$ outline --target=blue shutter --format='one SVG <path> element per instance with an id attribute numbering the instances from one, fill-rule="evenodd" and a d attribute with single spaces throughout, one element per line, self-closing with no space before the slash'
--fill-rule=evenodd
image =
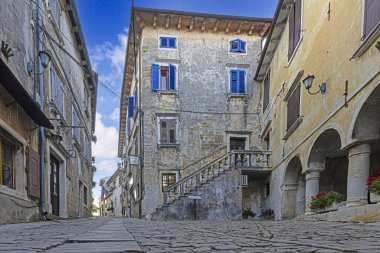
<path id="1" fill-rule="evenodd" d="M 238 77 L 239 89 L 238 87 L 239 93 L 243 93 L 247 92 L 245 90 L 246 85 L 245 84 L 245 71 L 241 70 L 239 71 L 238 72 Z"/>
<path id="2" fill-rule="evenodd" d="M 171 64 L 169 64 L 169 90 L 176 90 L 176 66 Z"/>
<path id="3" fill-rule="evenodd" d="M 232 40 L 230 43 L 230 52 L 239 52 L 239 40 Z M 233 48 L 233 44 L 237 44 L 237 47 L 235 48 Z"/>
<path id="4" fill-rule="evenodd" d="M 155 64 L 152 64 L 152 68 L 151 85 L 151 89 L 154 90 L 159 90 L 159 65 Z"/>
<path id="5" fill-rule="evenodd" d="M 168 38 L 169 42 L 169 48 L 176 48 L 176 38 Z"/>
<path id="6" fill-rule="evenodd" d="M 166 48 L 167 46 L 168 48 L 168 38 L 164 37 L 160 37 L 160 47 Z"/>
<path id="7" fill-rule="evenodd" d="M 245 53 L 246 51 L 246 42 L 241 40 L 239 40 L 239 51 Z"/>
<path id="8" fill-rule="evenodd" d="M 134 96 L 130 96 L 129 98 L 128 96 L 128 118 L 132 118 L 134 114 Z"/>
<path id="9" fill-rule="evenodd" d="M 230 93 L 238 93 L 238 71 L 236 70 L 230 70 Z"/>

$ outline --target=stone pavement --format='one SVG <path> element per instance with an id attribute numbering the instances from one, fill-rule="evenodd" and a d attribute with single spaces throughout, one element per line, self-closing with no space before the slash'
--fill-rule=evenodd
<path id="1" fill-rule="evenodd" d="M 380 252 L 380 222 L 364 224 L 294 221 L 256 221 L 252 220 L 232 221 L 152 221 L 103 217 L 96 218 L 42 222 L 23 224 L 0 225 L 0 252 L 130 252 L 224 252 L 344 252 Z"/>

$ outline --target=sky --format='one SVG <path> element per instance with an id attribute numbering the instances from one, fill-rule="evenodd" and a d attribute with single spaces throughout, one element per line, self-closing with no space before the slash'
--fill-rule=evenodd
<path id="1" fill-rule="evenodd" d="M 93 189 L 94 202 L 97 203 L 100 195 L 99 180 L 105 177 L 111 176 L 117 168 L 117 161 L 118 137 L 120 97 L 127 40 L 131 6 L 131 0 L 77 0 L 76 2 L 84 35 L 91 60 L 92 66 L 99 75 L 99 80 L 110 89 L 120 96 L 117 96 L 106 89 L 100 84 L 98 86 L 98 95 L 95 131 L 97 138 L 97 143 L 92 143 L 93 153 L 93 157 L 95 155 L 97 171 L 94 176 L 94 181 L 97 182 L 97 186 Z M 277 0 L 135 0 L 135 6 L 141 7 L 216 14 L 253 17 L 265 17 L 272 18 L 277 4 Z"/>

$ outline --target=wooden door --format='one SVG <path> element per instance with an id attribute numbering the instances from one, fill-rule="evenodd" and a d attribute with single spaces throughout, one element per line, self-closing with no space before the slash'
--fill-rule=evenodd
<path id="1" fill-rule="evenodd" d="M 54 156 L 50 156 L 50 170 L 51 168 L 50 175 L 50 193 L 52 209 L 52 214 L 58 216 L 59 216 L 59 162 Z"/>

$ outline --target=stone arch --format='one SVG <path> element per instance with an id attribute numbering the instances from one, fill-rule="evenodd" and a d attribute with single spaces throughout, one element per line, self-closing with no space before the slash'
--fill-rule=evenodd
<path id="1" fill-rule="evenodd" d="M 347 156 L 348 152 L 345 150 L 341 150 L 342 142 L 340 133 L 335 128 L 330 128 L 323 131 L 316 139 L 311 148 L 309 155 L 307 164 L 308 168 L 308 171 L 316 171 L 320 172 L 319 187 L 319 191 L 322 192 L 336 191 L 346 196 L 347 194 L 348 157 Z"/>
<path id="2" fill-rule="evenodd" d="M 302 166 L 300 158 L 298 156 L 294 156 L 289 162 L 286 168 L 284 176 L 283 187 L 283 196 L 282 219 L 291 219 L 296 217 L 305 213 L 306 206 L 305 197 L 305 179 L 302 173 Z"/>

